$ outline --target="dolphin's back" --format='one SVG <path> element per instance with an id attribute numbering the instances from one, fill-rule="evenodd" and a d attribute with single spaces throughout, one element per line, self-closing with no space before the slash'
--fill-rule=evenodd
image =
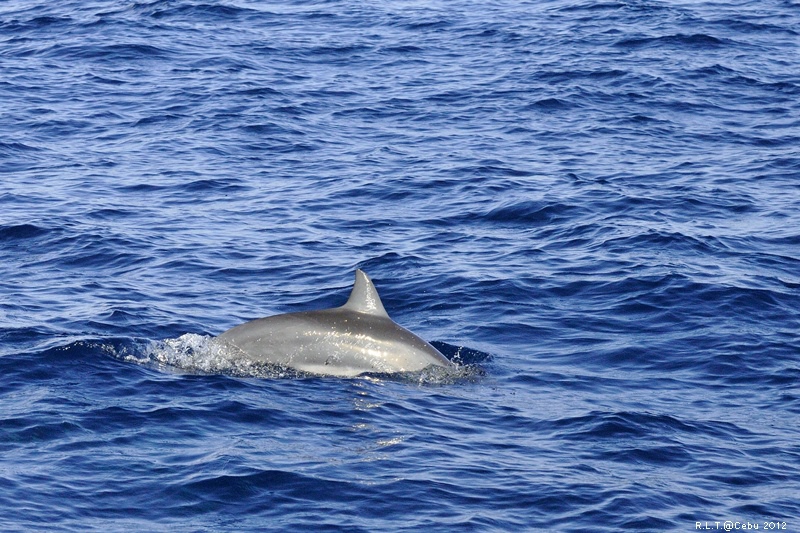
<path id="1" fill-rule="evenodd" d="M 326 310 L 291 313 L 257 319 L 235 327 L 219 335 L 218 340 L 236 351 L 241 356 L 259 361 L 319 374 L 353 376 L 367 372 L 388 373 L 421 370 L 431 365 L 450 366 L 450 362 L 433 346 L 391 320 L 385 310 L 371 281 L 362 271 L 357 271 L 356 281 L 350 298 L 344 306 Z"/>
<path id="2" fill-rule="evenodd" d="M 251 359 L 314 373 L 349 376 L 370 372 L 384 373 L 420 370 L 431 365 L 449 365 L 448 360 L 430 344 L 390 320 L 341 309 L 285 314 L 254 320 L 231 329 L 219 336 L 219 340 L 237 349 Z"/>

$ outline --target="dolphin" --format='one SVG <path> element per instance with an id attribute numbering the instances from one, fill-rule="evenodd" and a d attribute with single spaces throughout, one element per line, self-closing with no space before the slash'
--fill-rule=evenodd
<path id="1" fill-rule="evenodd" d="M 356 270 L 353 288 L 347 302 L 339 307 L 314 311 L 288 313 L 257 319 L 232 328 L 219 335 L 217 340 L 239 356 L 255 361 L 277 365 L 315 374 L 349 377 L 365 373 L 390 373 L 419 371 L 430 366 L 452 367 L 452 363 L 430 344 L 396 323 L 389 317 L 371 280 L 362 270 Z"/>

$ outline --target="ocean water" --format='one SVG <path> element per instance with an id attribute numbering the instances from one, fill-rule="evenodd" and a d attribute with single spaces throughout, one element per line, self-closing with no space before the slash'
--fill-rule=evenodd
<path id="1" fill-rule="evenodd" d="M 0 531 L 683 531 L 741 529 L 800 531 L 800 3 L 794 0 L 624 1 L 224 1 L 167 0 L 148 2 L 6 0 L 0 4 Z M 371 274 L 390 316 L 464 365 L 449 375 L 318 377 L 233 365 L 208 346 L 212 336 L 254 317 L 343 304 L 357 267 Z"/>

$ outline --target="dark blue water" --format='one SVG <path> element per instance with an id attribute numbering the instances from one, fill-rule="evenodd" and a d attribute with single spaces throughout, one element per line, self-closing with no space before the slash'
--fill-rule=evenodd
<path id="1" fill-rule="evenodd" d="M 27 2 L 0 2 L 0 528 L 4 531 L 509 531 L 693 531 L 727 521 L 800 532 L 800 4 L 791 0 L 696 2 L 621 1 L 357 2 L 343 0 L 284 2 Z M 371 274 L 393 319 L 471 366 L 445 378 L 395 376 L 348 379 L 298 376 L 233 365 L 207 347 L 210 337 L 255 316 L 340 305 L 348 295 L 355 267 Z"/>

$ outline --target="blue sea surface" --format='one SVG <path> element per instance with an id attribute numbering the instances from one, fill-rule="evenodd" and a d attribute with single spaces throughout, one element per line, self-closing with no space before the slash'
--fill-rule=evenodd
<path id="1" fill-rule="evenodd" d="M 252 0 L 62 1 L 7 0 L 0 3 L 0 531 L 683 531 L 741 529 L 800 531 L 800 3 L 796 0 L 657 1 L 653 0 L 438 1 Z M 341 305 L 348 296 L 356 267 L 372 276 L 391 317 L 463 365 L 453 374 L 377 375 L 349 379 L 302 375 L 233 363 L 209 347 L 212 336 L 255 317 Z"/>

